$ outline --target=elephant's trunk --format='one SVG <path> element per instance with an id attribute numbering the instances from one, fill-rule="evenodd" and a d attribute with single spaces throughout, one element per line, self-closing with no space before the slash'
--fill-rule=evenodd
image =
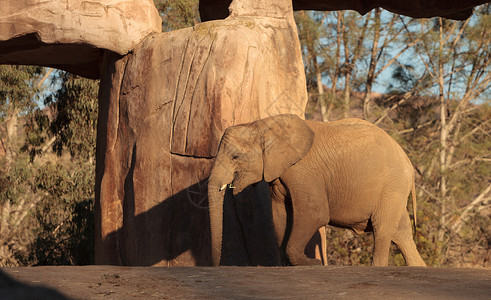
<path id="1" fill-rule="evenodd" d="M 216 161 L 209 178 L 208 189 L 209 210 L 210 216 L 211 240 L 212 265 L 217 266 L 220 264 L 222 246 L 223 216 L 223 204 L 225 193 L 225 185 L 231 182 L 233 178 L 232 173 L 217 161 Z"/>

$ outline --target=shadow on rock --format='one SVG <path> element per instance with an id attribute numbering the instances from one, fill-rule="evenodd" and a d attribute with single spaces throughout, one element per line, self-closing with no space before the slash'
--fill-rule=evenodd
<path id="1" fill-rule="evenodd" d="M 167 266 L 191 265 L 204 266 L 211 266 L 211 244 L 207 189 L 208 180 L 203 180 L 171 196 L 145 212 L 135 215 L 135 207 L 133 191 L 130 185 L 126 184 L 124 189 L 127 193 L 123 207 L 123 225 L 121 229 L 110 234 L 107 239 L 116 239 L 119 246 L 120 261 L 122 265 L 136 266 L 149 266 L 156 265 L 163 266 L 162 261 L 168 261 Z M 278 247 L 271 216 L 271 201 L 269 195 L 269 186 L 265 183 L 261 183 L 244 190 L 240 196 L 234 198 L 231 193 L 227 193 L 224 203 L 224 221 L 222 265 L 229 265 L 248 266 L 252 265 L 273 266 L 278 265 L 279 259 Z"/>
<path id="2" fill-rule="evenodd" d="M 0 298 L 3 300 L 29 300 L 33 299 L 58 300 L 63 300 L 70 299 L 59 292 L 55 290 L 39 286 L 31 286 L 15 280 L 0 270 Z"/>

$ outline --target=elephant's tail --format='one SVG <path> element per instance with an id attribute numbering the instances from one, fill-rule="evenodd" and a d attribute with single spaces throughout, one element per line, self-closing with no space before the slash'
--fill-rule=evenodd
<path id="1" fill-rule="evenodd" d="M 415 180 L 413 180 L 412 185 L 411 191 L 412 197 L 413 215 L 414 221 L 414 225 L 416 231 L 417 221 L 417 203 L 416 199 L 415 184 Z"/>

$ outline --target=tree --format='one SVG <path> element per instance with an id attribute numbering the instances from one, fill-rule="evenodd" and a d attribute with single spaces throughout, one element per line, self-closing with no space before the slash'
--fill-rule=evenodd
<path id="1" fill-rule="evenodd" d="M 317 42 L 319 42 L 320 34 L 320 26 L 319 24 L 320 20 L 315 20 L 315 16 L 310 16 L 306 11 L 302 11 L 295 14 L 295 18 L 298 29 L 300 41 L 302 45 L 305 45 L 304 54 L 306 58 L 306 70 L 310 69 L 315 75 L 315 84 L 317 88 L 318 97 L 318 101 L 320 105 L 322 120 L 324 121 L 328 121 L 328 110 L 323 88 L 322 73 L 318 58 L 319 55 Z M 326 12 L 322 15 L 326 16 Z"/>
<path id="2" fill-rule="evenodd" d="M 304 57 L 309 94 L 316 103 L 320 105 L 322 121 L 327 121 L 334 106 L 338 106 L 336 92 L 341 81 L 339 79 L 344 76 L 344 87 L 343 106 L 347 115 L 349 106 L 352 78 L 356 65 L 364 50 L 364 42 L 366 26 L 368 19 L 358 17 L 355 13 L 343 11 L 334 13 L 300 12 L 295 15 Z M 324 80 L 331 85 L 330 91 L 326 97 L 324 93 Z"/>
<path id="3" fill-rule="evenodd" d="M 1 133 L 0 140 L 5 156 L 5 168 L 9 170 L 17 154 L 17 142 L 18 118 L 20 113 L 24 113 L 31 110 L 36 106 L 35 99 L 35 95 L 40 86 L 33 83 L 39 78 L 44 69 L 40 67 L 2 65 L 0 65 L 0 115 Z"/>
<path id="4" fill-rule="evenodd" d="M 396 14 L 391 14 L 385 13 L 386 17 L 382 19 L 382 10 L 378 8 L 373 11 L 372 25 L 370 33 L 374 35 L 368 48 L 370 49 L 370 58 L 368 68 L 362 68 L 367 70 L 366 77 L 363 102 L 363 115 L 364 119 L 370 119 L 370 105 L 372 97 L 372 89 L 378 77 L 394 63 L 409 49 L 418 41 L 416 40 L 409 42 L 402 40 L 402 34 L 405 25 L 402 21 L 402 17 Z M 395 46 L 400 44 L 406 44 L 400 48 Z M 410 19 L 409 23 L 414 22 L 414 19 Z M 383 19 L 387 19 L 385 22 Z"/>
<path id="5" fill-rule="evenodd" d="M 425 200 L 423 218 L 428 222 L 423 230 L 427 232 L 427 236 L 421 239 L 429 249 L 435 246 L 429 256 L 434 259 L 434 264 L 438 265 L 460 260 L 452 259 L 455 247 L 464 247 L 465 243 L 459 244 L 464 239 L 486 240 L 480 229 L 490 223 L 482 218 L 490 194 L 489 181 L 490 175 L 485 166 L 490 161 L 487 154 L 491 150 L 485 137 L 490 135 L 489 118 L 486 113 L 489 109 L 490 67 L 489 25 L 488 6 L 482 6 L 471 19 L 463 22 L 450 21 L 442 19 L 421 20 L 405 27 L 406 40 L 415 43 L 406 63 L 401 63 L 394 70 L 393 79 L 401 83 L 392 85 L 392 92 L 401 100 L 385 110 L 384 119 L 392 112 L 399 110 L 398 114 L 388 119 L 391 123 L 387 126 L 394 128 L 399 140 L 405 143 L 421 177 L 418 184 L 420 189 L 419 198 Z M 465 232 L 464 228 L 475 228 L 474 232 L 469 231 Z M 420 65 L 409 62 L 419 61 Z M 402 110 L 406 111 L 405 115 L 401 115 Z M 376 121 L 382 125 L 380 118 Z M 410 132 L 414 136 L 406 136 Z M 476 250 L 468 248 L 468 252 Z M 473 219 L 471 223 L 466 222 Z"/>
<path id="6" fill-rule="evenodd" d="M 85 79 L 63 71 L 56 71 L 52 79 L 53 85 L 59 88 L 45 99 L 45 104 L 52 112 L 53 116 L 46 126 L 47 117 L 41 119 L 39 110 L 32 114 L 30 124 L 36 123 L 30 127 L 26 127 L 27 136 L 34 131 L 34 135 L 48 131 L 48 135 L 53 137 L 51 141 L 53 151 L 60 157 L 55 164 L 46 165 L 38 169 L 35 175 L 36 193 L 45 193 L 37 207 L 35 216 L 40 227 L 36 230 L 36 238 L 30 246 L 31 252 L 28 261 L 38 264 L 88 264 L 93 262 L 94 232 L 94 220 L 93 213 L 95 169 L 95 151 L 98 108 L 98 81 Z M 29 149 L 30 155 L 43 155 L 45 151 L 35 151 L 41 145 L 28 143 L 34 139 L 26 139 L 25 150 Z M 66 152 L 70 154 L 69 162 L 61 156 Z"/>
<path id="7" fill-rule="evenodd" d="M 319 104 L 322 120 L 327 121 L 333 108 L 342 105 L 344 118 L 349 115 L 351 96 L 354 92 L 363 92 L 363 118 L 369 119 L 370 104 L 372 96 L 372 90 L 377 78 L 393 64 L 409 49 L 413 46 L 415 42 L 410 42 L 400 48 L 398 43 L 405 43 L 403 37 L 404 25 L 399 15 L 384 12 L 379 8 L 364 16 L 360 16 L 355 13 L 341 12 L 299 12 L 295 15 L 305 63 L 309 94 L 313 102 Z M 324 93 L 324 82 L 331 86 L 328 93 Z M 342 89 L 343 91 L 339 102 L 337 92 Z M 409 23 L 414 22 L 410 18 Z M 340 80 L 344 77 L 344 81 Z"/>
<path id="8" fill-rule="evenodd" d="M 489 141 L 491 130 L 489 111 L 490 99 L 490 77 L 489 4 L 476 9 L 472 18 L 462 22 L 439 19 L 413 19 L 375 10 L 363 17 L 355 15 L 349 16 L 359 19 L 350 21 L 346 12 L 323 13 L 307 12 L 297 15 L 308 83 L 309 109 L 318 108 L 318 112 L 309 110 L 307 117 L 318 115 L 324 120 L 346 115 L 348 103 L 351 115 L 362 116 L 388 131 L 406 150 L 416 168 L 419 201 L 417 241 L 424 257 L 430 265 L 485 265 L 491 254 L 488 243 L 490 236 L 487 229 L 491 224 L 491 189 L 489 183 L 491 176 L 489 165 L 491 148 Z M 358 255 L 369 240 L 364 237 L 355 241 L 346 232 L 331 230 L 329 235 L 330 255 L 344 264 L 355 264 L 361 261 L 369 262 L 369 258 Z M 390 70 L 393 76 L 387 82 L 387 94 L 374 98 L 372 94 L 373 86 Z M 333 87 L 325 93 L 321 88 L 322 83 Z M 403 257 L 397 256 L 393 263 L 399 264 Z M 322 102 L 322 91 L 326 97 L 327 107 Z M 462 252 L 474 254 L 468 256 L 456 255 Z M 345 253 L 347 257 L 339 254 L 333 248 Z M 357 38 L 364 31 L 363 41 Z"/>
<path id="9" fill-rule="evenodd" d="M 162 19 L 163 31 L 168 31 L 175 30 L 187 27 L 191 27 L 200 22 L 199 16 L 199 12 L 198 8 L 199 2 L 198 0 L 153 0 L 156 6 Z"/>
<path id="10" fill-rule="evenodd" d="M 476 21 L 452 22 L 440 18 L 429 21 L 420 21 L 421 27 L 426 28 L 420 42 L 419 47 L 415 47 L 415 53 L 423 64 L 427 79 L 434 87 L 433 91 L 438 95 L 439 111 L 439 174 L 440 222 L 438 240 L 443 246 L 448 229 L 450 208 L 456 202 L 450 198 L 449 184 L 450 178 L 449 168 L 455 158 L 456 149 L 463 144 L 460 136 L 474 133 L 462 132 L 463 126 L 472 111 L 476 109 L 475 101 L 491 87 L 491 74 L 490 69 L 491 53 L 489 25 L 490 20 L 488 15 L 481 10 L 477 10 Z M 486 121 L 474 120 L 477 128 L 482 127 Z M 411 39 L 415 34 L 408 30 L 408 34 Z M 460 100 L 450 102 L 451 98 Z M 484 191 L 488 190 L 486 185 Z"/>
<path id="11" fill-rule="evenodd" d="M 45 107 L 32 108 L 21 115 L 21 123 L 25 123 L 24 131 L 25 135 L 24 145 L 13 162 L 10 169 L 0 172 L 1 225 L 0 234 L 0 265 L 65 264 L 88 264 L 93 262 L 94 221 L 93 212 L 95 169 L 95 139 L 96 131 L 98 82 L 81 78 L 65 72 L 55 71 L 50 78 L 55 91 L 51 93 L 44 92 Z"/>

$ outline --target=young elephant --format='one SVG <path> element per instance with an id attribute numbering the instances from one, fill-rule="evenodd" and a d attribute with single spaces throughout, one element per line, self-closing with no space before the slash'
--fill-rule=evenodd
<path id="1" fill-rule="evenodd" d="M 373 231 L 374 239 L 373 266 L 387 266 L 390 244 L 393 240 L 402 252 L 407 264 L 411 266 L 425 266 L 412 238 L 412 229 L 406 206 L 408 195 L 412 190 L 414 207 L 415 203 L 413 166 L 400 146 L 386 133 L 374 125 L 360 119 L 348 119 L 326 123 L 302 120 L 297 115 L 278 115 L 250 123 L 228 128 L 222 137 L 217 156 L 209 180 L 208 188 L 212 239 L 212 258 L 214 266 L 220 263 L 222 235 L 224 189 L 229 185 L 235 196 L 249 185 L 265 180 L 270 183 L 274 224 L 279 243 L 285 246 L 287 256 L 292 265 L 305 265 L 320 264 L 318 260 L 310 259 L 305 256 L 304 249 L 315 231 L 327 224 L 352 230 L 357 233 Z"/>

